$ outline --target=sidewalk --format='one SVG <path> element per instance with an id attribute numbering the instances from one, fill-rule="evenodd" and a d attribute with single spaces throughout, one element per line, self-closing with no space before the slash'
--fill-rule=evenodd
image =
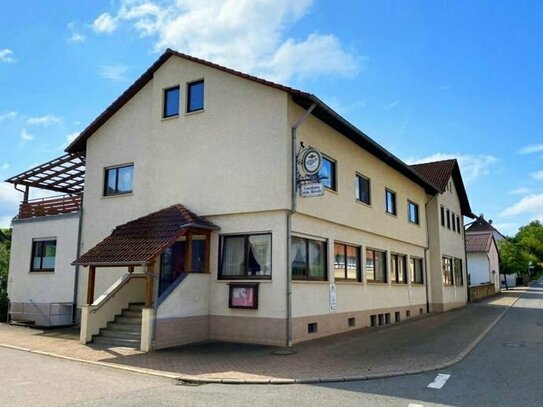
<path id="1" fill-rule="evenodd" d="M 208 343 L 146 353 L 124 348 L 106 348 L 79 344 L 77 331 L 73 329 L 51 329 L 47 330 L 0 324 L 0 346 L 14 348 L 44 354 L 194 382 L 253 383 L 308 383 L 355 380 L 419 373 L 444 368 L 460 361 L 486 334 L 509 308 L 527 289 L 515 288 L 490 299 L 469 305 L 461 309 L 416 319 L 389 327 L 365 329 L 315 340 L 294 346 L 294 354 L 284 355 L 273 354 L 280 348 L 264 346 L 224 343 Z"/>

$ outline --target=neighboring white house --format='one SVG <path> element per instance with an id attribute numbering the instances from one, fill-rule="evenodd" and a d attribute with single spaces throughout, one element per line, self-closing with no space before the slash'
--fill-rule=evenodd
<path id="1" fill-rule="evenodd" d="M 466 234 L 466 247 L 468 263 L 468 272 L 470 280 L 470 287 L 486 284 L 494 284 L 496 293 L 500 291 L 499 254 L 495 239 L 492 232 L 472 232 Z"/>
<path id="2" fill-rule="evenodd" d="M 31 247 L 43 237 L 56 237 L 56 257 L 73 259 L 75 282 L 64 275 L 71 267 L 55 261 L 53 284 L 64 284 L 66 292 L 78 292 L 74 302 L 81 313 L 81 340 L 135 345 L 146 351 L 209 339 L 278 345 L 286 345 L 357 328 L 392 324 L 427 312 L 447 310 L 467 303 L 463 216 L 473 217 L 456 160 L 409 167 L 332 110 L 314 95 L 270 82 L 168 49 L 143 75 L 81 133 L 67 149 L 67 163 L 84 157 L 84 181 L 64 168 L 47 163 L 33 170 L 33 178 L 24 173 L 7 180 L 15 185 L 51 189 L 73 194 L 70 199 L 82 199 L 76 189 L 83 189 L 82 206 L 57 206 L 57 213 L 77 213 L 80 219 L 70 231 L 56 230 L 39 209 L 47 202 L 22 203 L 33 208 L 32 221 L 25 221 L 23 209 L 14 224 L 14 235 L 26 236 L 13 242 L 14 261 L 10 264 L 11 287 L 40 285 L 42 274 L 29 269 L 30 259 L 48 257 L 31 255 Z M 80 242 L 78 250 L 63 243 L 66 237 Z M 55 303 L 62 297 L 52 293 L 44 302 Z M 18 297 L 18 302 L 33 302 L 30 295 Z M 56 179 L 45 170 L 54 167 Z M 41 173 L 46 181 L 35 179 Z"/>

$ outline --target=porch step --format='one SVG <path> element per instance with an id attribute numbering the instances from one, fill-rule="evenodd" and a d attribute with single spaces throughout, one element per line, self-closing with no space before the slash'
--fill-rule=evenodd
<path id="1" fill-rule="evenodd" d="M 94 337 L 93 338 L 93 343 L 106 346 L 139 348 L 141 340 L 141 329 L 143 304 L 139 303 L 132 303 L 127 309 L 123 309 L 120 315 L 116 316 L 114 321 L 108 321 L 107 328 L 101 329 L 100 334 Z"/>
<path id="2" fill-rule="evenodd" d="M 98 345 L 102 345 L 110 347 L 123 347 L 134 348 L 136 349 L 140 347 L 140 339 L 117 339 L 105 337 L 98 336 L 93 339 L 93 343 Z"/>

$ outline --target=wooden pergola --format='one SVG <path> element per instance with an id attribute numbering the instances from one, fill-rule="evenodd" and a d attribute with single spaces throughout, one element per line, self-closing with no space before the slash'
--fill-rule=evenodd
<path id="1" fill-rule="evenodd" d="M 29 187 L 32 187 L 54 191 L 67 194 L 80 194 L 83 192 L 85 173 L 85 156 L 79 152 L 75 154 L 66 154 L 42 164 L 9 178 L 5 182 L 12 183 L 15 187 L 20 186 L 24 186 L 26 190 L 20 191 L 25 194 L 23 201 L 27 202 L 28 198 Z"/>
<path id="2" fill-rule="evenodd" d="M 193 262 L 192 255 L 193 236 L 202 234 L 205 238 L 205 259 L 203 272 L 209 272 L 210 256 L 210 240 L 211 232 L 220 228 L 203 218 L 196 215 L 179 204 L 150 214 L 119 226 L 106 238 L 77 259 L 72 265 L 89 266 L 87 293 L 87 305 L 92 305 L 94 301 L 96 273 L 96 269 L 100 267 L 126 267 L 130 273 L 134 273 L 135 267 L 142 267 L 146 276 L 145 299 L 145 307 L 151 307 L 155 300 L 155 280 L 158 276 L 155 266 L 157 260 L 163 252 L 177 241 L 184 238 L 186 243 L 184 271 L 191 272 Z"/>

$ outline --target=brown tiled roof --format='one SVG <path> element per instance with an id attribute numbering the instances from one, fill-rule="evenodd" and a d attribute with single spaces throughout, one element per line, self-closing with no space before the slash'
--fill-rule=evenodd
<path id="1" fill-rule="evenodd" d="M 495 232 L 503 236 L 502 234 L 487 221 L 486 221 L 482 215 L 481 214 L 466 230 L 466 232 Z"/>
<path id="2" fill-rule="evenodd" d="M 286 92 L 291 95 L 293 102 L 305 109 L 309 109 L 312 105 L 316 106 L 312 112 L 313 115 L 399 172 L 422 187 L 429 193 L 433 194 L 437 192 L 434 186 L 403 162 L 381 146 L 345 119 L 315 96 L 307 92 L 272 82 L 201 59 L 169 49 L 167 49 L 148 70 L 143 73 L 140 77 L 86 128 L 79 135 L 64 151 L 71 153 L 85 153 L 87 140 L 153 78 L 154 74 L 170 57 L 175 56 L 209 67 L 267 86 Z"/>
<path id="3" fill-rule="evenodd" d="M 456 159 L 452 159 L 448 160 L 440 161 L 418 164 L 411 165 L 411 167 L 426 179 L 430 182 L 441 192 L 445 191 L 450 178 L 452 175 L 454 167 L 456 163 Z"/>
<path id="4" fill-rule="evenodd" d="M 216 230 L 217 226 L 205 219 L 196 215 L 181 205 L 177 204 L 116 227 L 113 233 L 77 259 L 71 264 L 78 265 L 112 266 L 117 265 L 138 265 L 149 262 L 157 256 L 174 242 L 189 228 Z"/>
<path id="5" fill-rule="evenodd" d="M 416 172 L 422 177 L 430 183 L 441 193 L 445 191 L 450 178 L 452 177 L 459 197 L 462 213 L 462 215 L 467 216 L 471 218 L 475 218 L 470 206 L 458 163 L 456 159 L 445 160 L 411 165 L 410 168 Z"/>
<path id="6" fill-rule="evenodd" d="M 481 233 L 466 233 L 466 252 L 489 252 L 493 238 L 493 234 L 490 232 L 485 232 Z"/>

